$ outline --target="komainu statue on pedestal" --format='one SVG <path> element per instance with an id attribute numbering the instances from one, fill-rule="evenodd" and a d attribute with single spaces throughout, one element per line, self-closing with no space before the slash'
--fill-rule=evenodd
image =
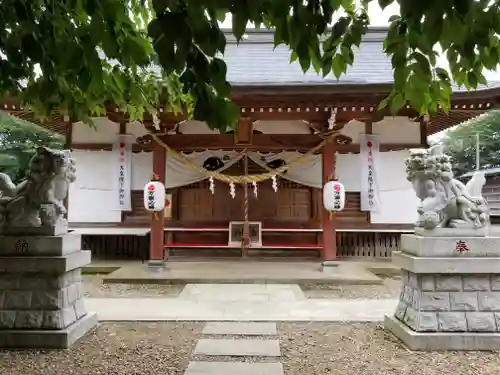
<path id="1" fill-rule="evenodd" d="M 76 170 L 74 161 L 69 150 L 53 150 L 45 147 L 41 147 L 36 150 L 35 155 L 31 158 L 25 180 L 16 186 L 6 174 L 0 173 L 0 218 L 0 228 L 5 229 L 11 227 L 17 227 L 30 228 L 55 226 L 57 222 L 63 220 L 66 213 L 63 201 L 68 194 L 69 184 L 76 180 Z"/>
<path id="2" fill-rule="evenodd" d="M 421 201 L 418 210 L 419 218 L 415 226 L 429 230 L 440 228 L 482 228 L 489 225 L 489 212 L 486 200 L 482 196 L 481 191 L 485 181 L 484 173 L 476 172 L 470 181 L 465 185 L 461 182 L 453 178 L 452 168 L 449 156 L 443 153 L 442 147 L 438 145 L 424 151 L 413 152 L 406 161 L 407 178 L 412 184 L 417 196 Z"/>

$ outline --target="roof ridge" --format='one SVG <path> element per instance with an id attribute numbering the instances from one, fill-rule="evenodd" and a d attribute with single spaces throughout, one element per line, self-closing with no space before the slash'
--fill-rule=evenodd
<path id="1" fill-rule="evenodd" d="M 274 30 L 264 27 L 259 28 L 253 27 L 249 28 L 246 28 L 245 34 L 246 33 L 264 33 L 269 34 L 274 33 Z M 375 32 L 386 32 L 390 29 L 389 28 L 388 26 L 368 26 L 368 33 Z M 219 28 L 225 33 L 232 33 L 232 28 L 228 27 L 222 27 L 224 28 Z"/>
<path id="2" fill-rule="evenodd" d="M 244 33 L 245 37 L 238 43 L 243 44 L 249 43 L 268 44 L 274 44 L 274 30 L 266 28 L 249 28 Z M 374 27 L 369 27 L 367 32 L 362 39 L 362 43 L 373 42 L 382 43 L 386 37 L 388 31 L 388 27 L 372 26 Z M 236 38 L 233 34 L 231 28 L 221 28 L 221 29 L 225 36 L 228 44 L 237 44 L 238 42 Z M 327 38 L 324 35 L 322 39 Z"/>

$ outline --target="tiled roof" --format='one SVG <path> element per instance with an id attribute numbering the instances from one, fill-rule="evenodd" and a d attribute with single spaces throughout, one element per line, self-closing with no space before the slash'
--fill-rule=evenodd
<path id="1" fill-rule="evenodd" d="M 312 68 L 304 74 L 298 61 L 290 63 L 291 52 L 287 46 L 281 45 L 274 49 L 274 36 L 272 31 L 264 29 L 258 30 L 247 30 L 245 39 L 238 45 L 230 30 L 225 30 L 227 41 L 226 51 L 223 57 L 228 67 L 228 81 L 235 86 L 260 85 L 301 85 L 306 84 L 310 85 L 325 84 L 369 84 L 392 83 L 392 66 L 389 59 L 383 52 L 383 42 L 387 29 L 383 28 L 371 28 L 358 48 L 354 51 L 355 59 L 353 66 L 349 66 L 346 74 L 337 79 L 331 74 L 324 78 Z"/>
<path id="2" fill-rule="evenodd" d="M 230 29 L 224 30 L 227 41 L 226 49 L 223 58 L 226 62 L 228 70 L 227 79 L 233 86 L 278 86 L 311 85 L 330 85 L 341 84 L 345 85 L 388 84 L 393 83 L 393 71 L 390 59 L 383 51 L 383 41 L 389 29 L 382 27 L 371 27 L 363 39 L 359 48 L 354 48 L 354 62 L 338 80 L 332 73 L 324 78 L 312 68 L 304 74 L 298 61 L 290 63 L 291 50 L 286 46 L 281 45 L 274 49 L 274 32 L 266 29 L 258 29 L 247 30 L 245 39 L 238 45 Z M 500 87 L 500 81 L 490 81 L 488 85 L 480 85 L 476 91 Z M 465 88 L 454 85 L 454 92 L 464 92 Z"/>

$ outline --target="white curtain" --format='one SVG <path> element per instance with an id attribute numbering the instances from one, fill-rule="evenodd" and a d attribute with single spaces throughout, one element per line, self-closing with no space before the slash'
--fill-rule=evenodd
<path id="1" fill-rule="evenodd" d="M 286 171 L 281 177 L 296 183 L 315 188 L 322 188 L 322 158 L 321 153 L 317 155 L 307 155 L 294 166 Z M 298 152 L 293 152 L 286 151 L 278 153 L 269 153 L 249 152 L 248 157 L 257 164 L 265 169 L 266 164 L 277 159 L 282 159 L 288 165 L 302 155 Z"/>
<path id="2" fill-rule="evenodd" d="M 189 165 L 182 159 L 172 154 L 167 155 L 166 172 L 166 188 L 169 189 L 187 185 L 201 181 L 207 178 L 205 174 L 201 172 Z M 221 172 L 232 166 L 242 158 L 243 154 L 235 151 L 215 150 L 208 150 L 200 152 L 193 152 L 184 155 L 189 161 L 198 165 L 202 166 L 206 159 L 210 157 L 217 157 L 224 161 L 224 166 L 217 172 Z"/>

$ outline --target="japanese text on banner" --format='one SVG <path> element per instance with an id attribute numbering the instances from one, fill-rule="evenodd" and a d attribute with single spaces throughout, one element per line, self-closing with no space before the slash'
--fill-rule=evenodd
<path id="1" fill-rule="evenodd" d="M 118 164 L 117 173 L 117 180 L 118 210 L 123 211 L 127 211 L 131 210 L 131 160 L 132 144 L 128 141 L 129 135 L 119 135 L 118 140 L 114 148 L 114 152 L 116 156 Z"/>
<path id="2" fill-rule="evenodd" d="M 377 156 L 379 151 L 379 143 L 377 135 L 363 134 L 360 137 L 360 151 L 361 173 L 361 211 L 379 211 L 379 192 L 377 180 L 376 165 Z"/>

